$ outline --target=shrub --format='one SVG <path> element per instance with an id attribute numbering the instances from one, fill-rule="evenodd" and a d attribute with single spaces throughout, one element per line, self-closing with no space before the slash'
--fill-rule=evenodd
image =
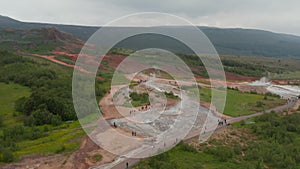
<path id="1" fill-rule="evenodd" d="M 171 91 L 169 92 L 164 92 L 164 93 L 166 97 L 166 98 L 173 99 L 178 99 L 178 96 L 174 95 L 175 94 Z"/>
<path id="2" fill-rule="evenodd" d="M 264 159 L 260 158 L 257 163 L 256 168 L 257 169 L 264 169 L 263 160 Z"/>
<path id="3" fill-rule="evenodd" d="M 13 161 L 14 160 L 14 156 L 12 152 L 12 151 L 9 150 L 5 148 L 1 150 L 3 152 L 0 152 L 0 160 L 3 162 L 8 163 Z"/>
<path id="4" fill-rule="evenodd" d="M 44 109 L 40 109 L 35 111 L 34 111 L 31 116 L 33 117 L 33 124 L 36 125 L 51 124 L 51 120 L 53 116 L 53 114 L 51 114 L 48 110 Z"/>
<path id="5" fill-rule="evenodd" d="M 11 128 L 5 128 L 3 131 L 3 139 L 5 140 L 18 141 L 24 139 L 24 127 L 21 125 L 17 125 Z"/>
<path id="6" fill-rule="evenodd" d="M 0 126 L 1 128 L 4 124 L 3 123 L 3 116 L 4 115 L 0 114 Z"/>
<path id="7" fill-rule="evenodd" d="M 95 154 L 90 157 L 97 162 L 102 160 L 102 158 L 103 158 L 101 154 Z"/>
<path id="8" fill-rule="evenodd" d="M 183 151 L 189 152 L 196 153 L 197 151 L 194 147 L 186 143 L 180 142 L 179 145 L 180 149 Z"/>
<path id="9" fill-rule="evenodd" d="M 133 106 L 137 107 L 138 106 L 143 106 L 145 104 L 149 103 L 149 97 L 148 93 L 145 93 L 139 94 L 135 92 L 131 92 L 133 93 L 130 93 L 130 97 L 132 100 L 132 102 L 131 102 Z"/>
<path id="10" fill-rule="evenodd" d="M 58 126 L 62 124 L 62 122 L 61 117 L 57 115 L 53 115 L 51 119 L 51 124 L 54 126 Z"/>
<path id="11" fill-rule="evenodd" d="M 256 107 L 263 107 L 263 105 L 264 105 L 262 101 L 257 101 L 256 103 Z"/>
<path id="12" fill-rule="evenodd" d="M 61 147 L 54 152 L 58 154 L 64 152 L 66 149 L 65 145 L 61 145 L 63 146 L 59 146 Z"/>
<path id="13" fill-rule="evenodd" d="M 19 99 L 15 102 L 15 110 L 19 112 L 24 112 L 24 110 L 25 102 L 26 102 L 28 98 L 24 97 L 23 97 Z"/>
<path id="14" fill-rule="evenodd" d="M 234 154 L 234 152 L 231 148 L 224 146 L 219 146 L 217 147 L 211 147 L 206 150 L 206 152 L 213 155 L 217 158 L 220 160 L 218 161 L 225 162 L 232 158 Z"/>

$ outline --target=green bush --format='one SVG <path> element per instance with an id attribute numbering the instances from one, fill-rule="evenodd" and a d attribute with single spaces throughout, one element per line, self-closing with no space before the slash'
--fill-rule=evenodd
<path id="1" fill-rule="evenodd" d="M 3 116 L 4 115 L 0 114 L 0 127 L 4 126 L 3 125 Z"/>
<path id="2" fill-rule="evenodd" d="M 253 160 L 257 161 L 260 160 L 267 164 L 273 168 L 288 168 L 292 169 L 299 165 L 300 161 L 300 147 L 299 135 L 300 123 L 299 125 L 300 118 L 300 114 L 294 114 L 286 116 L 279 116 L 277 113 L 273 112 L 272 113 L 263 115 L 259 117 L 255 118 L 256 124 L 252 127 L 252 131 L 262 139 L 260 142 L 249 142 L 250 144 L 247 148 L 245 152 L 246 156 L 245 157 L 246 160 Z"/>
<path id="3" fill-rule="evenodd" d="M 197 151 L 194 147 L 186 143 L 182 142 L 181 141 L 178 145 L 181 150 L 183 151 L 196 153 Z"/>
<path id="4" fill-rule="evenodd" d="M 9 128 L 7 128 L 3 129 L 3 140 L 10 140 L 17 141 L 22 140 L 24 139 L 25 129 L 22 125 L 16 125 L 16 126 Z"/>
<path id="5" fill-rule="evenodd" d="M 173 99 L 178 99 L 179 97 L 175 95 L 174 94 L 172 91 L 170 92 L 166 92 L 164 93 L 166 97 L 166 98 Z"/>
<path id="6" fill-rule="evenodd" d="M 177 169 L 178 167 L 176 163 L 177 162 L 170 161 L 170 157 L 168 153 L 163 153 L 161 154 L 160 154 L 156 156 L 150 158 L 147 164 L 148 164 L 150 168 L 155 169 Z"/>
<path id="7" fill-rule="evenodd" d="M 232 158 L 234 156 L 234 152 L 231 148 L 224 146 L 220 146 L 216 147 L 210 147 L 206 149 L 206 152 L 213 155 L 222 162 L 225 162 Z"/>
<path id="8" fill-rule="evenodd" d="M 263 160 L 264 159 L 260 158 L 257 163 L 256 169 L 264 169 Z"/>
<path id="9" fill-rule="evenodd" d="M 33 127 L 29 130 L 31 131 L 27 133 L 26 137 L 27 139 L 34 140 L 42 137 L 46 135 L 41 131 L 39 131 L 41 130 L 35 127 Z"/>
<path id="10" fill-rule="evenodd" d="M 61 147 L 54 152 L 58 154 L 64 152 L 66 149 L 65 145 L 61 145 L 63 146 L 59 146 Z"/>
<path id="11" fill-rule="evenodd" d="M 57 115 L 53 115 L 51 119 L 51 124 L 54 126 L 58 126 L 62 124 L 62 122 L 61 117 Z"/>
<path id="12" fill-rule="evenodd" d="M 7 163 L 12 162 L 14 160 L 14 156 L 12 152 L 13 151 L 8 150 L 10 149 L 2 148 L 0 152 L 0 161 Z"/>
<path id="13" fill-rule="evenodd" d="M 256 107 L 263 107 L 263 105 L 264 105 L 262 101 L 257 101 L 256 103 Z"/>
<path id="14" fill-rule="evenodd" d="M 135 92 L 131 92 L 133 93 L 130 93 L 130 97 L 132 100 L 131 104 L 135 107 L 142 106 L 149 103 L 149 97 L 148 93 L 143 93 L 139 94 Z"/>

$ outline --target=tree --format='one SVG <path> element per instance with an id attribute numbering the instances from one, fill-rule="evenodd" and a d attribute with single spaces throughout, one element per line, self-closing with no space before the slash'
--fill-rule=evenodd
<path id="1" fill-rule="evenodd" d="M 51 121 L 53 114 L 52 114 L 46 109 L 40 109 L 35 111 L 34 111 L 31 116 L 33 117 L 33 121 L 34 125 L 38 125 L 49 124 L 51 123 Z"/>
<path id="2" fill-rule="evenodd" d="M 53 115 L 51 120 L 51 124 L 54 126 L 57 126 L 61 124 L 62 122 L 61 117 L 57 115 Z"/>
<path id="3" fill-rule="evenodd" d="M 25 130 L 23 125 L 15 125 L 14 127 L 10 128 L 4 128 L 3 131 L 3 139 L 5 140 L 18 141 L 23 139 L 24 138 L 24 134 Z"/>

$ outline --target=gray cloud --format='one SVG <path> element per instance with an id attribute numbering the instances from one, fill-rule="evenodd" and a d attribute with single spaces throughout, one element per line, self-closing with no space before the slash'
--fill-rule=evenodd
<path id="1" fill-rule="evenodd" d="M 150 1 L 132 0 L 56 0 L 47 1 L 45 0 L 28 0 L 24 1 L 12 0 L 0 0 L 1 11 L 0 14 L 12 17 L 19 20 L 28 21 L 58 23 L 88 25 L 102 25 L 112 20 L 128 14 L 139 12 L 147 12 L 151 11 L 171 13 L 185 18 L 197 25 L 201 25 L 223 27 L 235 27 L 265 29 L 277 32 L 296 34 L 300 36 L 300 11 L 299 9 L 300 1 L 296 0 L 254 0 L 250 1 L 246 0 L 186 0 L 182 1 L 166 0 L 154 0 Z"/>

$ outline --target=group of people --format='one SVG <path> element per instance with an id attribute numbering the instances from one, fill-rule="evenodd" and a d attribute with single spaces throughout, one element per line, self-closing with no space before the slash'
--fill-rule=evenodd
<path id="1" fill-rule="evenodd" d="M 137 136 L 137 132 L 136 131 L 132 131 L 132 136 Z M 115 128 L 117 128 L 117 126 L 116 122 L 113 122 L 114 129 Z"/>
<path id="2" fill-rule="evenodd" d="M 133 131 L 132 132 L 132 136 L 137 136 L 137 132 Z"/>
<path id="3" fill-rule="evenodd" d="M 150 103 L 146 104 L 148 105 L 142 106 L 140 110 L 144 111 L 143 110 L 145 111 L 150 109 Z"/>
<path id="4" fill-rule="evenodd" d="M 288 103 L 293 102 L 295 102 L 300 98 L 296 97 L 291 97 L 287 99 L 287 101 Z"/>
<path id="5" fill-rule="evenodd" d="M 140 80 L 142 79 L 138 80 L 137 84 L 138 83 L 139 84 L 147 82 L 146 80 Z"/>
<path id="6" fill-rule="evenodd" d="M 177 85 L 177 82 L 175 80 L 174 83 L 171 81 L 169 81 L 169 84 L 172 84 Z"/>
<path id="7" fill-rule="evenodd" d="M 136 112 L 136 110 L 130 110 L 129 114 L 130 112 L 130 116 L 133 112 Z"/>
<path id="8" fill-rule="evenodd" d="M 218 126 L 229 125 L 229 122 L 228 124 L 226 119 L 225 118 L 223 122 L 223 120 L 218 120 Z"/>

